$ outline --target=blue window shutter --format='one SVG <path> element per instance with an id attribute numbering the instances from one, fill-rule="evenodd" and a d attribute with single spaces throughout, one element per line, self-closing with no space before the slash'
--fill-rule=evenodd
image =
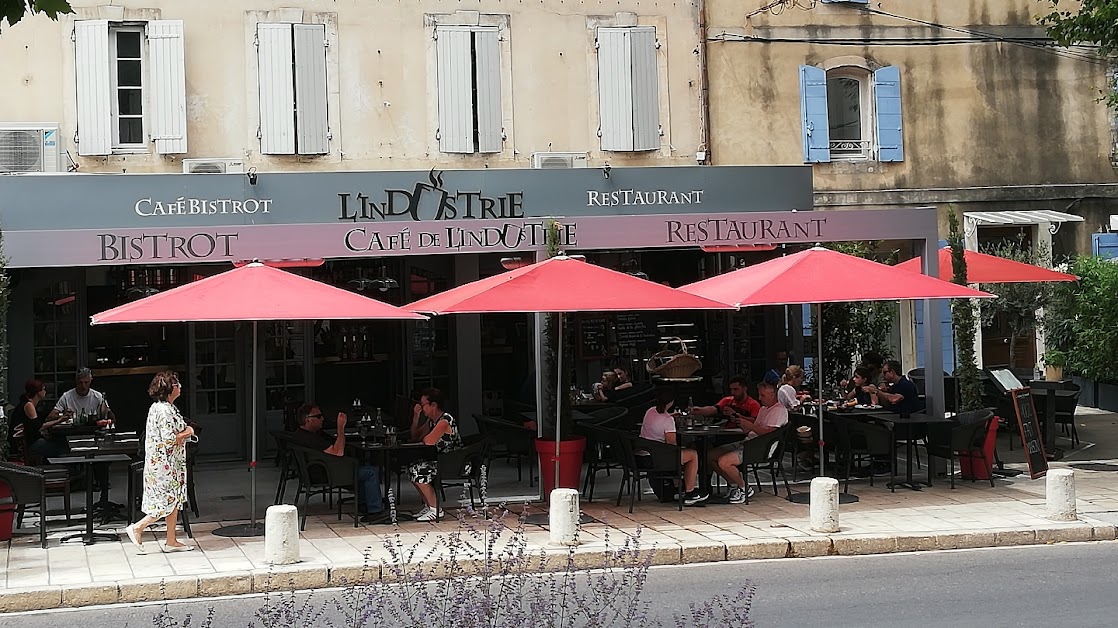
<path id="1" fill-rule="evenodd" d="M 830 162 L 828 110 L 826 83 L 826 71 L 812 66 L 802 65 L 800 69 L 800 81 L 803 149 L 805 163 Z"/>
<path id="2" fill-rule="evenodd" d="M 886 66 L 874 72 L 874 87 L 877 139 L 879 146 L 879 162 L 903 162 L 903 133 L 900 82 L 900 69 L 895 66 Z"/>
<path id="3" fill-rule="evenodd" d="M 1092 235 L 1092 251 L 1093 255 L 1101 257 L 1105 259 L 1118 258 L 1118 233 L 1096 233 Z"/>

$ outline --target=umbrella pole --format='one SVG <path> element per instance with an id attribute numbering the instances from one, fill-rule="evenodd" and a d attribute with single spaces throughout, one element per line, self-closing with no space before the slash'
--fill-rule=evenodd
<path id="1" fill-rule="evenodd" d="M 256 517 L 256 476 L 257 456 L 258 402 L 258 337 L 258 321 L 254 320 L 252 324 L 252 346 L 253 354 L 252 371 L 253 391 L 251 407 L 252 408 L 251 429 L 252 438 L 251 443 L 250 484 L 250 518 L 251 526 L 254 530 L 257 524 Z"/>
<path id="2" fill-rule="evenodd" d="M 823 393 L 823 351 L 822 328 L 822 304 L 817 304 L 816 320 L 817 354 L 816 364 L 818 393 L 821 402 L 824 400 Z M 820 458 L 820 476 L 825 475 L 825 456 L 823 436 L 824 409 L 824 403 L 818 403 L 817 410 L 819 429 L 818 438 Z"/>
<path id="3" fill-rule="evenodd" d="M 557 370 L 556 379 L 557 383 L 555 405 L 555 456 L 553 489 L 559 487 L 560 464 L 559 460 L 561 443 L 561 432 L 560 428 L 561 412 L 561 400 L 564 393 L 562 389 L 563 357 L 563 313 L 558 313 L 556 329 L 557 343 Z"/>
<path id="4" fill-rule="evenodd" d="M 254 320 L 252 325 L 252 366 L 251 437 L 250 486 L 250 523 L 224 526 L 213 531 L 213 535 L 228 537 L 252 537 L 264 535 L 264 527 L 257 523 L 256 510 L 256 477 L 257 455 L 258 371 L 258 321 Z"/>

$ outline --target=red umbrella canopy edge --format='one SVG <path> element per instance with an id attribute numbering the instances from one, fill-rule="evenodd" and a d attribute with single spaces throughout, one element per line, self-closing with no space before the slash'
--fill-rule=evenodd
<path id="1" fill-rule="evenodd" d="M 967 266 L 967 283 L 1015 283 L 1038 282 L 1063 282 L 1078 281 L 1077 276 L 1001 257 L 965 249 L 964 254 Z M 951 280 L 953 276 L 951 249 L 946 247 L 938 250 L 939 268 L 939 278 L 945 280 Z M 913 258 L 897 265 L 896 267 L 922 274 L 921 258 Z"/>
<path id="2" fill-rule="evenodd" d="M 90 316 L 92 324 L 169 322 L 301 320 L 359 320 L 374 319 L 397 320 L 422 320 L 425 316 L 302 276 L 255 262 Z"/>

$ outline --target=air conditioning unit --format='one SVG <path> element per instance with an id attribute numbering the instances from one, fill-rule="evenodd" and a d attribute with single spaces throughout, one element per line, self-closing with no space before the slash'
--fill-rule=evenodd
<path id="1" fill-rule="evenodd" d="M 193 158 L 182 160 L 183 173 L 188 174 L 209 174 L 244 173 L 244 163 L 243 159 L 233 158 Z"/>
<path id="2" fill-rule="evenodd" d="M 538 152 L 532 154 L 532 167 L 538 169 L 550 169 L 583 168 L 587 167 L 587 159 L 588 157 L 586 153 L 565 152 Z"/>
<path id="3" fill-rule="evenodd" d="M 30 124 L 0 124 L 0 173 L 25 173 L 60 172 L 59 129 L 57 125 Z"/>

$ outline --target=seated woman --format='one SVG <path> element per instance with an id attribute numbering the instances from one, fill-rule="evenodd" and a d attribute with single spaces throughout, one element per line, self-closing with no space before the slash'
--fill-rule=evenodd
<path id="1" fill-rule="evenodd" d="M 656 399 L 656 405 L 648 409 L 644 417 L 640 434 L 641 438 L 675 445 L 677 441 L 675 415 L 671 413 L 674 406 L 674 400 L 670 391 L 665 390 L 658 393 Z M 701 492 L 697 487 L 698 456 L 696 451 L 689 448 L 681 449 L 681 462 L 683 467 L 685 496 L 683 501 L 687 505 L 693 505 L 708 499 L 709 495 Z"/>
<path id="2" fill-rule="evenodd" d="M 846 394 L 844 398 L 848 400 L 854 399 L 858 405 L 878 405 L 877 393 L 873 391 L 870 381 L 870 371 L 865 367 L 859 367 L 854 371 L 853 380 L 853 386 Z"/>
<path id="3" fill-rule="evenodd" d="M 803 394 L 799 392 L 799 388 L 803 385 L 805 374 L 803 368 L 797 365 L 789 365 L 779 380 L 777 394 L 779 403 L 790 411 L 797 409 L 804 401 L 810 399 L 810 395 Z"/>
<path id="4" fill-rule="evenodd" d="M 69 451 L 69 445 L 65 436 L 51 434 L 50 429 L 68 418 L 63 416 L 53 419 L 38 412 L 38 405 L 46 397 L 46 390 L 42 380 L 30 379 L 25 382 L 25 392 L 21 397 L 10 418 L 10 430 L 9 437 L 12 452 L 23 452 L 25 456 L 31 456 L 37 459 L 42 459 L 66 455 Z"/>
<path id="5" fill-rule="evenodd" d="M 419 403 L 415 406 L 410 431 L 412 442 L 421 441 L 427 445 L 434 446 L 439 453 L 445 453 L 461 448 L 463 444 L 455 417 L 443 410 L 444 398 L 442 392 L 434 388 L 423 390 Z M 416 521 L 437 521 L 444 513 L 438 506 L 433 485 L 437 472 L 437 463 L 431 459 L 414 463 L 408 466 L 408 471 L 412 482 L 424 502 L 424 507 L 415 516 Z"/>

